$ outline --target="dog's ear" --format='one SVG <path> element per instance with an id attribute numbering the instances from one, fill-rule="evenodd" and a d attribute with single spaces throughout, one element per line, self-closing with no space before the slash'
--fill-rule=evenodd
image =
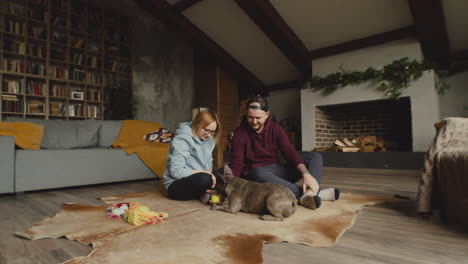
<path id="1" fill-rule="evenodd" d="M 217 185 L 219 184 L 224 186 L 225 181 L 224 180 L 223 178 L 224 170 L 223 168 L 218 168 L 220 169 L 217 169 L 213 171 L 213 175 L 215 176 Z"/>
<path id="2" fill-rule="evenodd" d="M 223 176 L 233 176 L 233 175 L 232 171 L 228 165 L 224 165 L 224 171 Z"/>

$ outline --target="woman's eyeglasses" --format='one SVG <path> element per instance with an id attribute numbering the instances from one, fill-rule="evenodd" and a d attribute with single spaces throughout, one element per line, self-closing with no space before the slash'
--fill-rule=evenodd
<path id="1" fill-rule="evenodd" d="M 202 129 L 204 134 L 206 135 L 210 135 L 212 136 L 216 134 L 216 130 L 211 130 L 203 128 Z"/>

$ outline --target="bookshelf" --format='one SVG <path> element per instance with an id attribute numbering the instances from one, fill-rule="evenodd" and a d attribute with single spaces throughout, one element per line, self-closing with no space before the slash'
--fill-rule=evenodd
<path id="1" fill-rule="evenodd" d="M 132 77 L 128 17 L 91 5 L 84 1 L 74 0 L 0 0 L 0 103 L 0 121 L 7 116 L 30 117 L 45 119 L 109 119 L 111 101 L 131 100 L 132 90 Z"/>

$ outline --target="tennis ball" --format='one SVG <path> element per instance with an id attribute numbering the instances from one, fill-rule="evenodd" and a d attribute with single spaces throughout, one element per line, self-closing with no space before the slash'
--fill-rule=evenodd
<path id="1" fill-rule="evenodd" d="M 220 196 L 215 194 L 214 193 L 211 197 L 211 202 L 214 204 L 220 203 Z"/>

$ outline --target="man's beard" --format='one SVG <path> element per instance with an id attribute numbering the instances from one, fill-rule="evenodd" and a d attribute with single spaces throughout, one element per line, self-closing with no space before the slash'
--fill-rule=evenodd
<path id="1" fill-rule="evenodd" d="M 264 124 L 263 124 L 261 125 L 260 125 L 256 128 L 252 127 L 254 131 L 258 132 L 259 131 L 264 127 Z"/>

